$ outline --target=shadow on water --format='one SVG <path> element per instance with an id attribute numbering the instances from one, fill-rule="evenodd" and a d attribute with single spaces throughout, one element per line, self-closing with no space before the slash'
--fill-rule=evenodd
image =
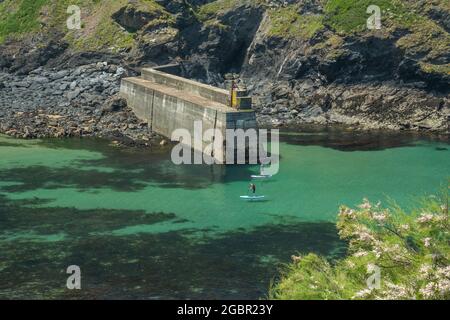
<path id="1" fill-rule="evenodd" d="M 267 223 L 256 227 L 227 229 L 219 234 L 214 230 L 195 228 L 195 222 L 177 217 L 184 211 L 148 212 L 140 210 L 117 210 L 102 208 L 85 210 L 60 207 L 44 207 L 53 200 L 12 200 L 0 194 L 0 298 L 60 298 L 191 299 L 258 299 L 266 296 L 270 281 L 277 275 L 280 268 L 293 254 L 313 252 L 334 259 L 344 256 L 347 246 L 339 239 L 334 222 L 300 222 L 294 213 L 278 215 L 264 207 L 258 213 L 258 219 L 273 215 Z M 99 192 L 102 187 L 117 191 L 138 192 L 152 182 L 163 188 L 173 187 L 192 189 L 209 187 L 213 184 L 243 181 L 247 184 L 253 167 L 247 166 L 176 166 L 170 162 L 170 151 L 142 150 L 131 148 L 113 148 L 106 141 L 69 139 L 38 142 L 44 147 L 59 149 L 88 150 L 102 154 L 101 158 L 77 160 L 69 155 L 69 161 L 61 167 L 41 164 L 0 169 L 1 191 L 12 193 L 42 189 L 76 188 L 88 192 Z M 288 133 L 281 138 L 289 144 L 320 145 L 345 151 L 364 150 L 377 150 L 413 144 L 415 139 L 350 133 L 313 131 L 309 133 Z M 82 272 L 82 290 L 74 292 L 66 289 L 66 268 L 71 265 L 80 265 Z M 176 223 L 178 228 L 150 228 L 153 233 L 144 233 L 133 227 L 147 225 L 159 226 Z M 127 234 L 114 232 L 128 227 L 131 232 Z M 203 219 L 193 215 L 186 219 Z"/>
<path id="2" fill-rule="evenodd" d="M 125 236 L 100 235 L 102 231 L 135 224 L 154 223 L 176 219 L 175 215 L 166 213 L 146 214 L 139 211 L 95 210 L 78 210 L 67 208 L 42 208 L 24 207 L 24 205 L 43 204 L 39 201 L 13 201 L 0 197 L 0 251 L 2 255 L 0 262 L 0 298 L 72 298 L 181 299 L 257 299 L 266 296 L 270 282 L 277 274 L 282 264 L 290 261 L 291 254 L 314 252 L 333 258 L 339 258 L 345 254 L 346 244 L 339 239 L 333 223 L 296 223 L 281 225 L 267 225 L 248 230 L 241 230 L 225 233 L 218 237 L 193 237 L 190 230 L 152 234 L 136 234 Z M 67 275 L 65 271 L 67 267 L 74 264 L 80 266 L 82 271 L 82 290 L 75 292 L 65 289 Z M 20 234 L 25 232 L 39 235 L 48 241 L 25 237 L 12 239 L 5 238 L 9 233 Z M 63 232 L 67 236 L 54 240 L 51 235 Z"/>
<path id="3" fill-rule="evenodd" d="M 24 147 L 24 145 L 22 144 L 10 142 L 2 141 L 0 141 L 0 147 Z"/>
<path id="4" fill-rule="evenodd" d="M 418 140 L 450 143 L 450 135 L 428 135 L 415 132 L 399 132 L 379 130 L 380 131 L 362 131 L 346 130 L 340 127 L 329 127 L 303 126 L 305 127 L 282 131 L 280 137 L 280 141 L 290 144 L 296 145 L 313 146 L 321 146 L 347 152 L 356 151 L 376 151 L 400 147 L 414 146 Z"/>
<path id="5" fill-rule="evenodd" d="M 109 188 L 116 191 L 132 192 L 142 190 L 150 183 L 155 183 L 162 188 L 176 188 L 193 189 L 206 188 L 215 183 L 230 183 L 236 181 L 246 181 L 252 173 L 249 166 L 193 165 L 174 165 L 170 158 L 170 149 L 156 150 L 133 148 L 122 148 L 112 147 L 108 141 L 88 139 L 50 139 L 36 143 L 40 146 L 53 149 L 86 150 L 93 152 L 101 153 L 103 157 L 99 159 L 87 159 L 70 161 L 65 167 L 53 167 L 41 165 L 32 165 L 25 167 L 10 168 L 0 170 L 0 181 L 18 183 L 13 186 L 5 186 L 1 189 L 8 192 L 21 192 L 34 190 L 39 188 L 52 189 L 67 187 L 81 189 Z"/>
<path id="6" fill-rule="evenodd" d="M 112 231 L 118 226 L 123 227 L 144 224 L 148 225 L 168 221 L 175 223 L 181 222 L 174 213 L 147 213 L 141 210 L 129 210 L 99 209 L 81 210 L 73 208 L 43 207 L 48 200 L 35 199 L 31 200 L 9 200 L 4 196 L 0 194 L 0 217 L 1 225 L 0 230 L 8 232 L 0 236 L 0 240 L 6 238 L 5 234 L 26 234 L 32 231 L 32 234 L 43 234 L 41 235 L 63 233 L 70 237 L 75 237 L 87 235 L 94 232 L 105 232 Z"/>

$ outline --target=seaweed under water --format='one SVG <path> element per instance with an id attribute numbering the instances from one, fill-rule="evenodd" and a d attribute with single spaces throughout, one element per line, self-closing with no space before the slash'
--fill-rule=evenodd
<path id="1" fill-rule="evenodd" d="M 377 141 L 362 144 L 360 151 L 353 145 L 351 152 L 312 143 L 311 135 L 291 135 L 281 146 L 280 173 L 271 181 L 258 183 L 258 193 L 268 195 L 268 201 L 263 203 L 240 202 L 239 195 L 246 194 L 250 175 L 259 169 L 255 166 L 176 166 L 170 162 L 169 152 L 116 148 L 101 140 L 60 140 L 26 141 L 0 137 L 0 299 L 39 299 L 256 299 L 266 297 L 270 285 L 293 254 L 314 252 L 335 260 L 346 254 L 346 244 L 338 238 L 334 221 L 340 204 L 355 205 L 365 196 L 373 200 L 386 200 L 386 195 L 400 204 L 409 204 L 413 197 L 436 192 L 449 175 L 450 159 L 446 143 L 413 139 L 396 144 L 383 142 L 383 149 Z M 82 275 L 82 290 L 66 289 L 67 269 L 71 264 L 80 266 Z M 378 146 L 368 151 L 368 145 Z"/>

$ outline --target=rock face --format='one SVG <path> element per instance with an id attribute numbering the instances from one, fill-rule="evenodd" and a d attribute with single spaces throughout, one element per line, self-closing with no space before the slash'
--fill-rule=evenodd
<path id="1" fill-rule="evenodd" d="M 416 16 L 420 14 L 419 26 L 402 22 L 403 12 L 383 19 L 383 29 L 369 31 L 361 29 L 347 30 L 349 19 L 345 16 L 339 21 L 327 19 L 341 8 L 330 11 L 330 6 L 339 2 L 335 0 L 242 1 L 208 0 L 154 0 L 157 10 L 148 10 L 150 1 L 136 0 L 128 3 L 110 15 L 111 24 L 117 24 L 134 37 L 133 44 L 128 50 L 112 51 L 107 47 L 97 51 L 85 52 L 74 50 L 63 33 L 49 30 L 26 37 L 19 41 L 9 40 L 0 46 L 0 112 L 2 125 L 21 112 L 34 114 L 43 108 L 48 113 L 76 118 L 81 114 L 96 123 L 83 132 L 98 134 L 119 128 L 127 114 L 125 103 L 116 97 L 121 77 L 141 67 L 177 62 L 182 64 L 182 76 L 223 87 L 225 75 L 231 73 L 238 74 L 253 96 L 259 122 L 265 126 L 295 125 L 305 123 L 334 124 L 348 124 L 355 128 L 384 128 L 398 130 L 418 130 L 447 131 L 450 106 L 450 41 L 449 26 L 450 8 L 441 0 L 412 2 L 405 1 Z M 134 131 L 128 127 L 122 133 Z"/>
<path id="2" fill-rule="evenodd" d="M 150 13 L 140 9 L 132 5 L 129 5 L 122 8 L 118 11 L 112 15 L 112 18 L 119 24 L 123 27 L 129 30 L 133 30 L 134 31 L 139 30 L 145 26 L 151 21 L 159 17 L 159 14 Z"/>
<path id="3" fill-rule="evenodd" d="M 137 119 L 127 106 L 126 101 L 118 96 L 119 87 L 121 78 L 127 74 L 126 70 L 116 65 L 110 65 L 106 62 L 100 62 L 69 69 L 55 70 L 45 70 L 42 66 L 26 75 L 14 75 L 7 73 L 0 73 L 0 82 L 4 85 L 0 92 L 0 132 L 22 138 L 69 137 L 80 137 L 87 136 L 106 137 L 128 144 L 150 145 L 155 141 L 159 144 L 160 137 L 148 131 L 148 125 Z"/>

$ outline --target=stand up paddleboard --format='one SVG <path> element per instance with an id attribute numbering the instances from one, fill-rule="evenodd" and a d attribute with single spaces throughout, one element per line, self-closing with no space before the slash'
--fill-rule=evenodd
<path id="1" fill-rule="evenodd" d="M 272 175 L 252 175 L 251 177 L 252 179 L 263 180 L 272 178 Z"/>
<path id="2" fill-rule="evenodd" d="M 241 196 L 240 198 L 244 200 L 251 201 L 260 201 L 265 199 L 267 197 L 263 196 L 250 196 L 246 195 L 248 196 Z"/>

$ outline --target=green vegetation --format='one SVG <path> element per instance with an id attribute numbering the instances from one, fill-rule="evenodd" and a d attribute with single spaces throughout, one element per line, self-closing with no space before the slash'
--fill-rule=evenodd
<path id="1" fill-rule="evenodd" d="M 421 70 L 427 73 L 431 73 L 444 74 L 450 75 L 450 64 L 437 65 L 433 64 L 425 63 L 420 63 Z"/>
<path id="2" fill-rule="evenodd" d="M 221 29 L 226 29 L 227 27 L 220 22 L 217 18 L 221 14 L 239 6 L 246 5 L 262 5 L 264 2 L 264 0 L 216 0 L 216 1 L 208 3 L 197 8 L 192 8 L 193 13 L 199 21 L 203 22 L 205 25 L 210 26 L 217 27 Z"/>
<path id="3" fill-rule="evenodd" d="M 197 17 L 200 21 L 206 21 L 218 15 L 219 13 L 233 8 L 240 4 L 241 0 L 218 0 L 204 5 L 200 7 L 199 8 L 196 13 Z"/>
<path id="4" fill-rule="evenodd" d="M 423 200 L 419 209 L 408 214 L 395 205 L 392 209 L 382 208 L 379 204 L 375 205 L 366 200 L 357 210 L 341 207 L 337 225 L 341 237 L 349 242 L 349 254 L 347 258 L 333 263 L 328 262 L 325 258 L 312 254 L 292 258 L 294 262 L 287 267 L 280 281 L 271 289 L 270 298 L 275 299 L 444 299 L 450 299 L 450 246 L 448 201 L 433 197 Z M 372 276 L 379 272 L 380 278 L 378 285 Z"/>
<path id="5" fill-rule="evenodd" d="M 78 0 L 79 4 L 87 14 L 84 15 L 83 20 L 82 30 L 66 30 L 66 40 L 71 44 L 74 49 L 83 51 L 108 49 L 112 51 L 119 51 L 123 49 L 131 48 L 135 43 L 135 39 L 136 33 L 129 30 L 124 29 L 111 18 L 112 14 L 128 4 L 128 0 L 117 0 L 112 3 L 108 0 L 98 0 L 93 3 L 90 0 L 87 4 L 85 0 Z M 153 0 L 140 0 L 133 5 L 139 10 L 146 12 L 153 12 L 157 16 L 162 16 L 158 19 L 163 19 L 170 22 L 172 17 L 158 4 Z M 53 9 L 53 16 L 62 18 L 55 19 L 55 22 L 65 27 L 65 21 L 67 18 L 66 10 L 69 4 L 73 4 L 73 0 L 64 0 L 55 2 Z"/>
<path id="6" fill-rule="evenodd" d="M 14 36 L 37 30 L 40 27 L 39 16 L 40 9 L 50 1 L 48 0 L 6 0 L 0 4 L 0 43 L 4 41 L 7 36 Z"/>
<path id="7" fill-rule="evenodd" d="M 74 49 L 81 50 L 94 50 L 109 49 L 115 51 L 133 46 L 135 34 L 124 29 L 111 18 L 112 14 L 128 4 L 128 0 L 118 0 L 112 1 L 106 0 L 7 0 L 0 4 L 0 43 L 8 37 L 16 37 L 33 32 L 43 32 L 50 28 L 61 31 L 66 34 L 65 38 Z M 139 10 L 147 12 L 154 12 L 161 16 L 165 21 L 171 21 L 171 16 L 158 4 L 153 0 L 140 0 L 133 5 Z M 66 24 L 68 16 L 67 9 L 69 5 L 76 5 L 80 7 L 82 12 L 82 30 L 68 30 Z"/>
<path id="8" fill-rule="evenodd" d="M 375 5 L 380 6 L 383 29 L 385 31 L 391 28 L 401 28 L 408 29 L 410 33 L 400 39 L 397 43 L 398 47 L 414 54 L 420 53 L 427 56 L 429 60 L 434 59 L 447 52 L 450 45 L 450 35 L 441 27 L 424 15 L 424 11 L 428 10 L 433 3 L 423 1 L 421 5 L 399 0 L 329 0 L 325 7 L 325 14 L 324 23 L 337 32 L 341 34 L 346 34 L 358 32 L 370 32 L 366 27 L 367 20 L 369 15 L 366 11 L 370 5 Z M 435 4 L 448 9 L 448 3 L 446 4 L 436 0 Z"/>
<path id="9" fill-rule="evenodd" d="M 406 9 L 401 1 L 397 0 L 330 0 L 326 3 L 325 8 L 326 24 L 335 30 L 342 33 L 346 33 L 362 31 L 366 30 L 367 19 L 371 16 L 367 12 L 367 8 L 372 5 L 380 6 L 382 21 L 384 25 L 393 23 L 394 21 L 404 26 L 411 26 L 419 17 Z"/>
<path id="10" fill-rule="evenodd" d="M 439 26 L 434 22 L 425 18 L 417 19 L 417 23 L 408 28 L 411 32 L 411 33 L 403 37 L 397 42 L 397 46 L 402 49 L 412 52 L 414 54 L 422 54 L 427 56 L 428 60 L 432 60 L 443 55 L 447 54 L 450 46 L 450 34 L 446 32 L 443 28 Z"/>
<path id="11" fill-rule="evenodd" d="M 324 27 L 322 22 L 323 18 L 321 15 L 302 15 L 298 14 L 298 5 L 292 5 L 284 8 L 281 8 L 269 11 L 271 26 L 269 33 L 270 35 L 285 38 L 296 38 L 309 39 L 320 30 Z"/>
<path id="12" fill-rule="evenodd" d="M 131 48 L 134 42 L 133 33 L 126 31 L 111 18 L 112 14 L 125 5 L 127 1 L 118 0 L 118 1 L 105 3 L 103 0 L 90 10 L 92 10 L 88 18 L 83 19 L 84 23 L 82 30 L 72 30 L 67 32 L 66 39 L 76 50 L 98 50 L 108 48 L 112 51 L 117 51 L 126 48 Z"/>
<path id="13" fill-rule="evenodd" d="M 322 30 L 331 30 L 326 35 L 330 39 L 336 36 L 345 40 L 346 36 L 353 34 L 363 36 L 375 32 L 384 37 L 388 37 L 396 28 L 409 31 L 396 42 L 396 46 L 408 55 L 424 57 L 423 62 L 432 63 L 447 53 L 450 46 L 450 34 L 426 15 L 428 11 L 437 6 L 445 10 L 450 10 L 449 2 L 444 0 L 413 2 L 402 0 L 321 0 L 324 10 L 323 14 L 300 14 L 301 3 L 273 9 L 267 7 L 265 0 L 217 0 L 202 6 L 187 8 L 206 26 L 226 31 L 230 29 L 219 17 L 232 9 L 245 5 L 264 6 L 268 15 L 267 35 L 280 38 L 308 40 Z M 98 50 L 118 51 L 131 48 L 141 39 L 150 37 L 136 30 L 125 30 L 111 18 L 112 14 L 124 6 L 133 6 L 141 11 L 155 13 L 155 18 L 149 25 L 149 30 L 164 25 L 172 26 L 175 18 L 154 0 L 138 0 L 132 4 L 125 0 L 6 0 L 0 3 L 0 44 L 8 37 L 17 39 L 38 32 L 44 33 L 50 30 L 56 30 L 64 34 L 72 49 L 85 51 Z M 68 5 L 78 5 L 82 11 L 82 30 L 67 30 L 66 23 L 68 16 L 67 9 Z M 366 26 L 369 15 L 366 10 L 371 4 L 381 7 L 382 30 L 368 30 Z M 330 46 L 327 39 L 325 43 L 316 43 L 314 49 L 324 49 L 324 54 L 333 56 L 341 53 L 340 46 Z M 448 66 L 423 65 L 424 72 L 448 74 Z M 176 34 L 176 30 L 166 36 Z"/>

